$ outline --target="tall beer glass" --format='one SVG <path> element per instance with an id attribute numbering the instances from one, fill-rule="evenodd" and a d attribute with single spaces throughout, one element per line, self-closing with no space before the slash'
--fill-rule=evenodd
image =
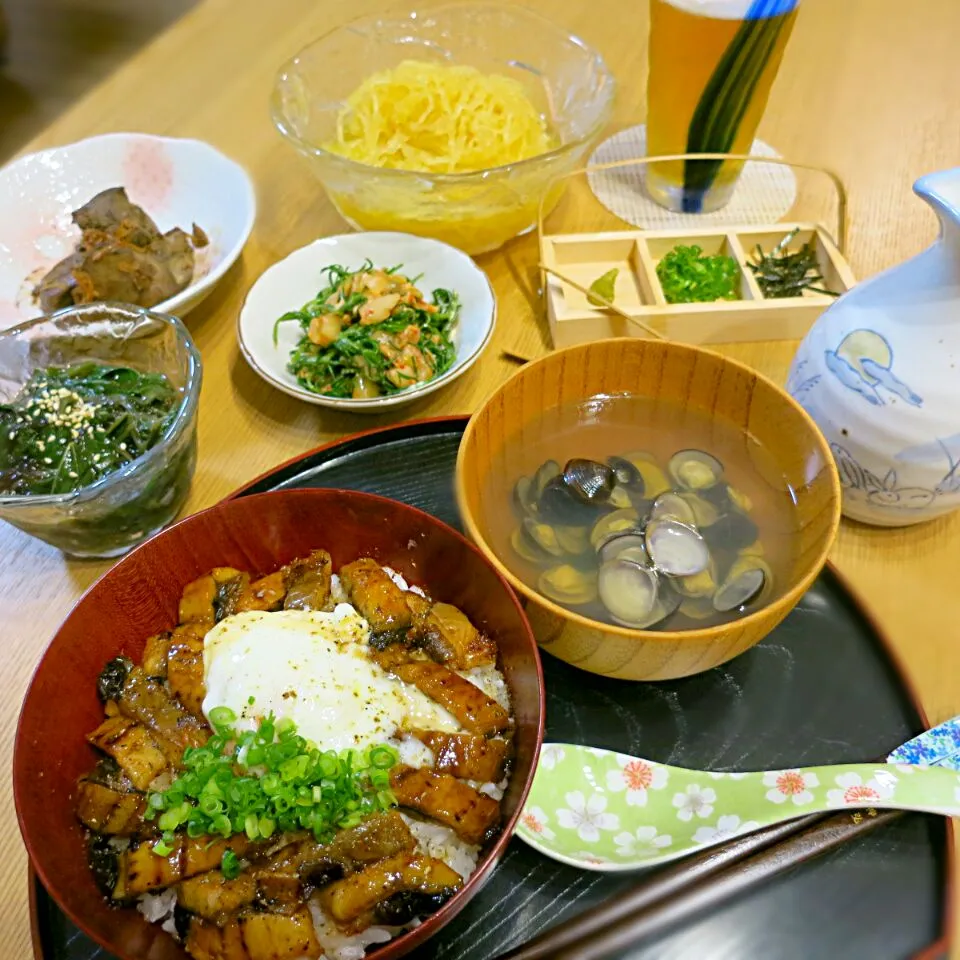
<path id="1" fill-rule="evenodd" d="M 748 153 L 795 20 L 799 0 L 650 0 L 649 73 L 647 97 L 647 155 L 694 153 Z M 715 160 L 688 160 L 649 164 L 646 168 L 647 190 L 656 201 L 671 210 L 695 213 L 715 210 L 723 206 L 731 197 L 743 163 Z"/>

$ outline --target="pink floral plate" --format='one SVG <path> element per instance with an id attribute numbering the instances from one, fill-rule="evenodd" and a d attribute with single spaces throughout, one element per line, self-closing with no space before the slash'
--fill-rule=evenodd
<path id="1" fill-rule="evenodd" d="M 0 170 L 0 331 L 41 314 L 32 292 L 38 281 L 73 249 L 80 234 L 71 219 L 71 213 L 108 187 L 124 186 L 131 201 L 143 208 L 163 232 L 178 226 L 189 233 L 194 222 L 205 232 L 211 243 L 198 250 L 193 283 L 154 309 L 181 317 L 200 303 L 238 258 L 251 231 L 256 211 L 254 185 L 243 168 L 204 142 L 134 133 L 117 133 L 89 138 L 72 144 L 25 155 Z"/>

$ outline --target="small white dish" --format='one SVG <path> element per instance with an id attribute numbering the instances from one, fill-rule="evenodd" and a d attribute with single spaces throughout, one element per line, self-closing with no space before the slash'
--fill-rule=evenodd
<path id="1" fill-rule="evenodd" d="M 0 170 L 0 330 L 42 314 L 33 296 L 33 288 L 52 266 L 71 253 L 81 233 L 71 221 L 71 213 L 108 187 L 123 186 L 132 202 L 142 207 L 163 232 L 178 226 L 189 233 L 194 222 L 203 229 L 211 243 L 197 251 L 194 281 L 182 292 L 150 309 L 182 317 L 199 304 L 238 258 L 251 231 L 257 205 L 253 185 L 244 169 L 205 142 L 132 133 L 103 135 L 23 156 Z"/>
<path id="2" fill-rule="evenodd" d="M 449 384 L 474 364 L 489 342 L 495 326 L 496 305 L 494 293 L 486 276 L 467 254 L 443 242 L 397 232 L 365 232 L 320 238 L 268 268 L 251 287 L 239 316 L 238 333 L 241 350 L 253 369 L 268 382 L 290 395 L 320 406 L 352 412 L 375 413 L 412 402 Z M 416 284 L 428 300 L 436 288 L 449 288 L 458 294 L 462 303 L 460 317 L 452 335 L 457 358 L 446 374 L 391 395 L 366 399 L 332 398 L 307 391 L 287 369 L 287 363 L 303 332 L 298 322 L 281 323 L 274 343 L 274 329 L 277 319 L 286 312 L 300 309 L 326 285 L 324 268 L 335 263 L 356 270 L 367 258 L 377 267 L 402 266 L 403 275 L 420 278 Z"/>

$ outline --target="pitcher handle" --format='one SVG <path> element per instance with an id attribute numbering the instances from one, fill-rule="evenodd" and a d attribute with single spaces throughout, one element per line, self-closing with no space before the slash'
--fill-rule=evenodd
<path id="1" fill-rule="evenodd" d="M 929 204 L 937 215 L 940 222 L 940 236 L 948 242 L 960 246 L 960 167 L 932 173 L 921 177 L 914 183 L 914 192 Z"/>

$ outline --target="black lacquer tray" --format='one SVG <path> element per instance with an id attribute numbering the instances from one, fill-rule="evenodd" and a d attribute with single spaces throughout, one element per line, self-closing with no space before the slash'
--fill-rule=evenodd
<path id="1" fill-rule="evenodd" d="M 700 768 L 757 769 L 856 761 L 879 757 L 926 726 L 878 630 L 834 572 L 827 569 L 795 610 L 765 641 L 732 662 L 696 677 L 641 685 L 596 677 L 544 655 L 547 696 L 547 740 L 589 743 L 676 764 Z M 947 953 L 937 942 L 945 928 L 945 898 L 951 877 L 945 821 L 912 814 L 736 900 L 682 928 L 621 954 L 630 960 L 900 960 L 922 952 L 931 960 Z M 453 493 L 454 465 L 466 418 L 448 418 L 406 424 L 353 437 L 298 458 L 247 485 L 237 496 L 290 487 L 339 487 L 376 493 L 413 504 L 456 526 L 460 525 Z M 639 881 L 637 875 L 588 874 L 546 859 L 515 839 L 488 884 L 450 925 L 414 954 L 420 960 L 487 960 Z M 111 960 L 67 921 L 36 880 L 31 880 L 37 956 L 43 960 Z"/>

